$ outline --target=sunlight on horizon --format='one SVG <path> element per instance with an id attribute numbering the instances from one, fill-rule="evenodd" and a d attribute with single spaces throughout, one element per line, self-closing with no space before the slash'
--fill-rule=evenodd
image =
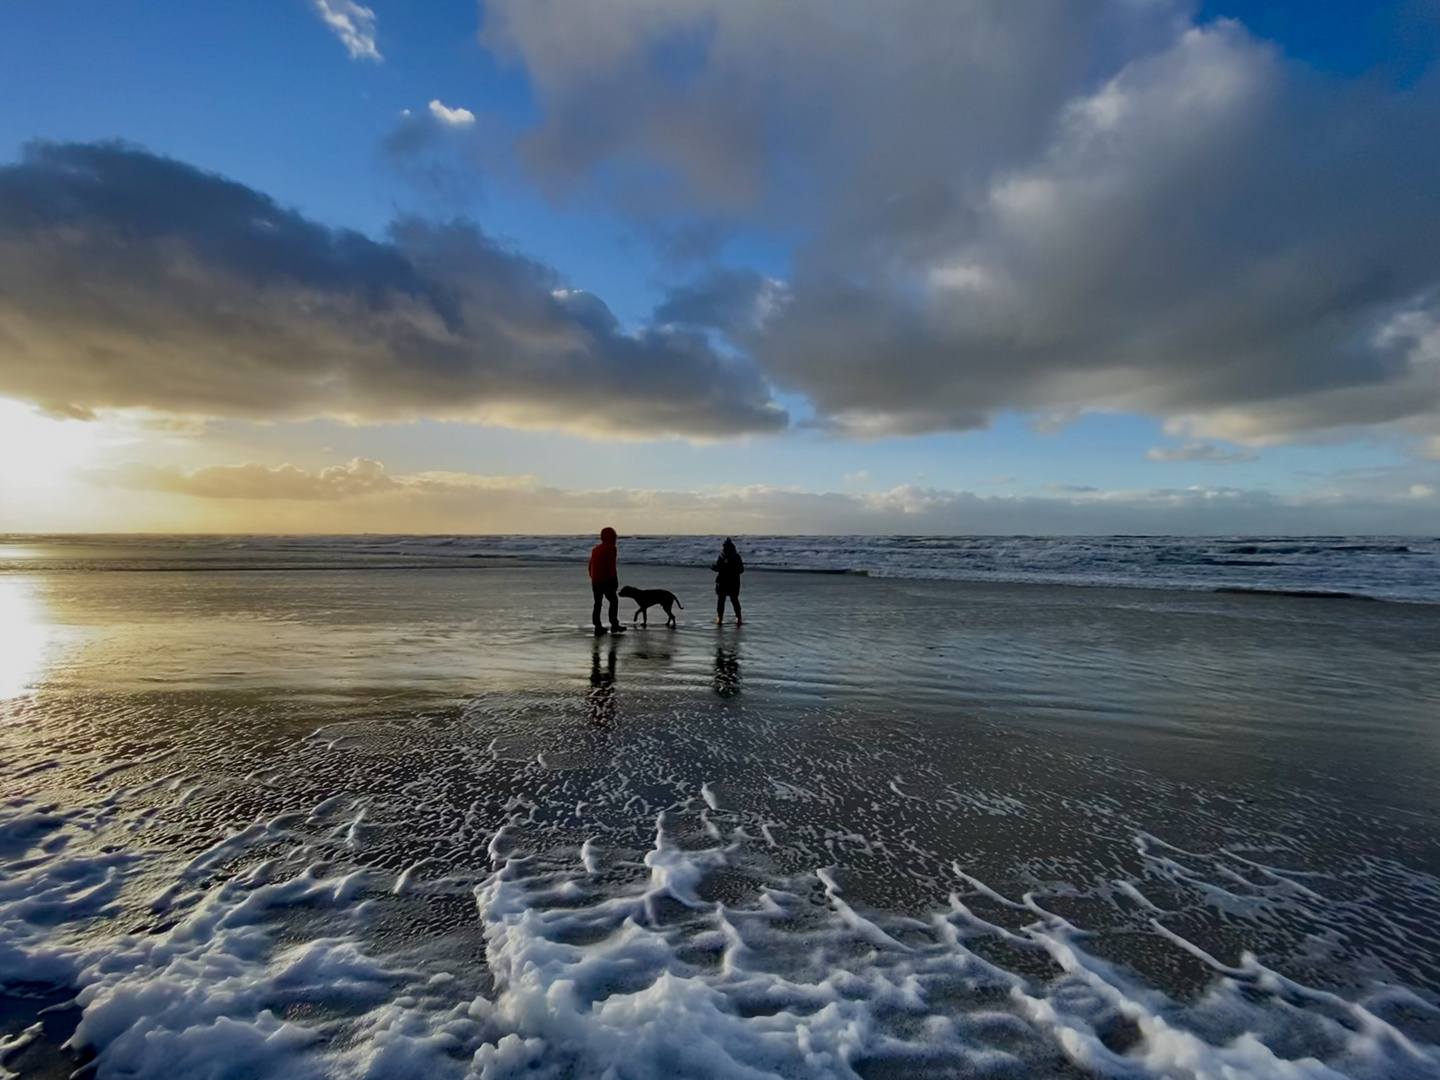
<path id="1" fill-rule="evenodd" d="M 19 489 L 44 487 L 56 483 L 92 461 L 100 445 L 101 435 L 98 422 L 47 417 L 32 407 L 14 400 L 0 398 L 0 488 Z"/>

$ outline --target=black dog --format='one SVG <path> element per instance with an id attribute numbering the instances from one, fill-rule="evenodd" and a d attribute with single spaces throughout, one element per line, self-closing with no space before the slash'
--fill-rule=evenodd
<path id="1" fill-rule="evenodd" d="M 632 625 L 637 618 L 645 617 L 642 626 L 648 626 L 648 607 L 658 605 L 666 612 L 668 626 L 672 627 L 676 626 L 676 619 L 672 609 L 672 605 L 683 609 L 683 605 L 673 593 L 667 590 L 659 589 L 642 590 L 631 586 L 625 586 L 618 591 L 619 596 L 633 599 L 638 605 L 636 613 L 632 617 Z"/>

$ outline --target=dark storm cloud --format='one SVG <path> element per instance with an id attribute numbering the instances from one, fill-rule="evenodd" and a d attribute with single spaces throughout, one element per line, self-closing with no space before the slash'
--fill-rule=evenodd
<path id="1" fill-rule="evenodd" d="M 642 216 L 671 211 L 806 237 L 784 285 L 719 271 L 675 292 L 656 318 L 724 330 L 781 385 L 809 396 L 827 426 L 864 435 L 981 426 L 999 411 L 1134 410 L 1168 418 L 1183 431 L 1260 442 L 1362 425 L 1408 426 L 1424 434 L 1440 427 L 1440 83 L 1434 72 L 1404 89 L 1329 77 L 1301 65 L 1231 21 L 1196 23 L 1192 3 L 1091 0 L 1054 4 L 991 0 L 804 0 L 778 5 L 749 0 L 489 0 L 482 41 L 527 69 L 544 112 L 519 149 L 542 181 L 605 192 L 646 162 L 665 197 L 645 199 Z"/>
<path id="2" fill-rule="evenodd" d="M 753 367 L 720 357 L 698 333 L 655 326 L 627 334 L 598 297 L 564 288 L 554 270 L 497 245 L 473 225 L 398 221 L 385 242 L 319 225 L 240 184 L 126 145 L 35 145 L 0 174 L 0 393 L 73 415 L 100 408 L 144 407 L 165 412 L 263 419 L 333 416 L 362 421 L 442 417 L 643 437 L 670 434 L 705 437 L 781 429 L 787 421 Z"/>
<path id="3" fill-rule="evenodd" d="M 733 337 L 739 338 L 756 329 L 765 317 L 766 297 L 780 290 L 780 286 L 749 270 L 712 269 L 694 282 L 674 288 L 655 312 L 655 321 L 665 324 L 694 325 L 722 330 Z"/>

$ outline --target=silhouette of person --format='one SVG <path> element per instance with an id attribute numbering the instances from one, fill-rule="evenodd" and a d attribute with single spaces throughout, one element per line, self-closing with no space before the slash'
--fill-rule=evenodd
<path id="1" fill-rule="evenodd" d="M 711 568 L 716 574 L 717 613 L 716 624 L 721 626 L 724 616 L 726 599 L 729 599 L 734 609 L 736 626 L 744 623 L 739 599 L 740 577 L 744 572 L 744 564 L 736 549 L 732 539 L 728 538 L 724 541 L 721 554 Z"/>
<path id="2" fill-rule="evenodd" d="M 592 666 L 590 678 L 590 688 L 585 696 L 592 722 L 601 727 L 613 727 L 615 715 L 615 696 L 616 648 L 612 641 L 607 651 L 605 665 L 602 669 L 599 642 L 596 642 L 592 655 Z"/>
<path id="3" fill-rule="evenodd" d="M 738 650 L 719 646 L 716 653 L 714 686 L 717 694 L 723 698 L 735 697 L 740 691 L 740 670 Z"/>
<path id="4" fill-rule="evenodd" d="M 608 600 L 609 610 L 609 626 L 612 633 L 622 633 L 626 630 L 618 621 L 618 604 L 617 533 L 612 527 L 605 527 L 600 534 L 601 542 L 592 549 L 589 560 L 588 569 L 594 599 L 592 619 L 596 636 L 604 635 L 605 631 L 601 624 L 601 610 L 602 600 Z"/>

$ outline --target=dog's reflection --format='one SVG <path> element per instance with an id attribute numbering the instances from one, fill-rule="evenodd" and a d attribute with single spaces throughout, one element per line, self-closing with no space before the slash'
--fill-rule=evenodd
<path id="1" fill-rule="evenodd" d="M 601 646 L 597 640 L 592 653 L 592 666 L 590 678 L 590 688 L 585 696 L 591 722 L 601 727 L 613 727 L 615 715 L 615 698 L 616 648 L 611 638 L 602 667 Z"/>
<path id="2" fill-rule="evenodd" d="M 721 644 L 716 647 L 714 688 L 721 697 L 728 698 L 736 696 L 740 691 L 740 670 L 738 645 L 729 645 Z"/>

